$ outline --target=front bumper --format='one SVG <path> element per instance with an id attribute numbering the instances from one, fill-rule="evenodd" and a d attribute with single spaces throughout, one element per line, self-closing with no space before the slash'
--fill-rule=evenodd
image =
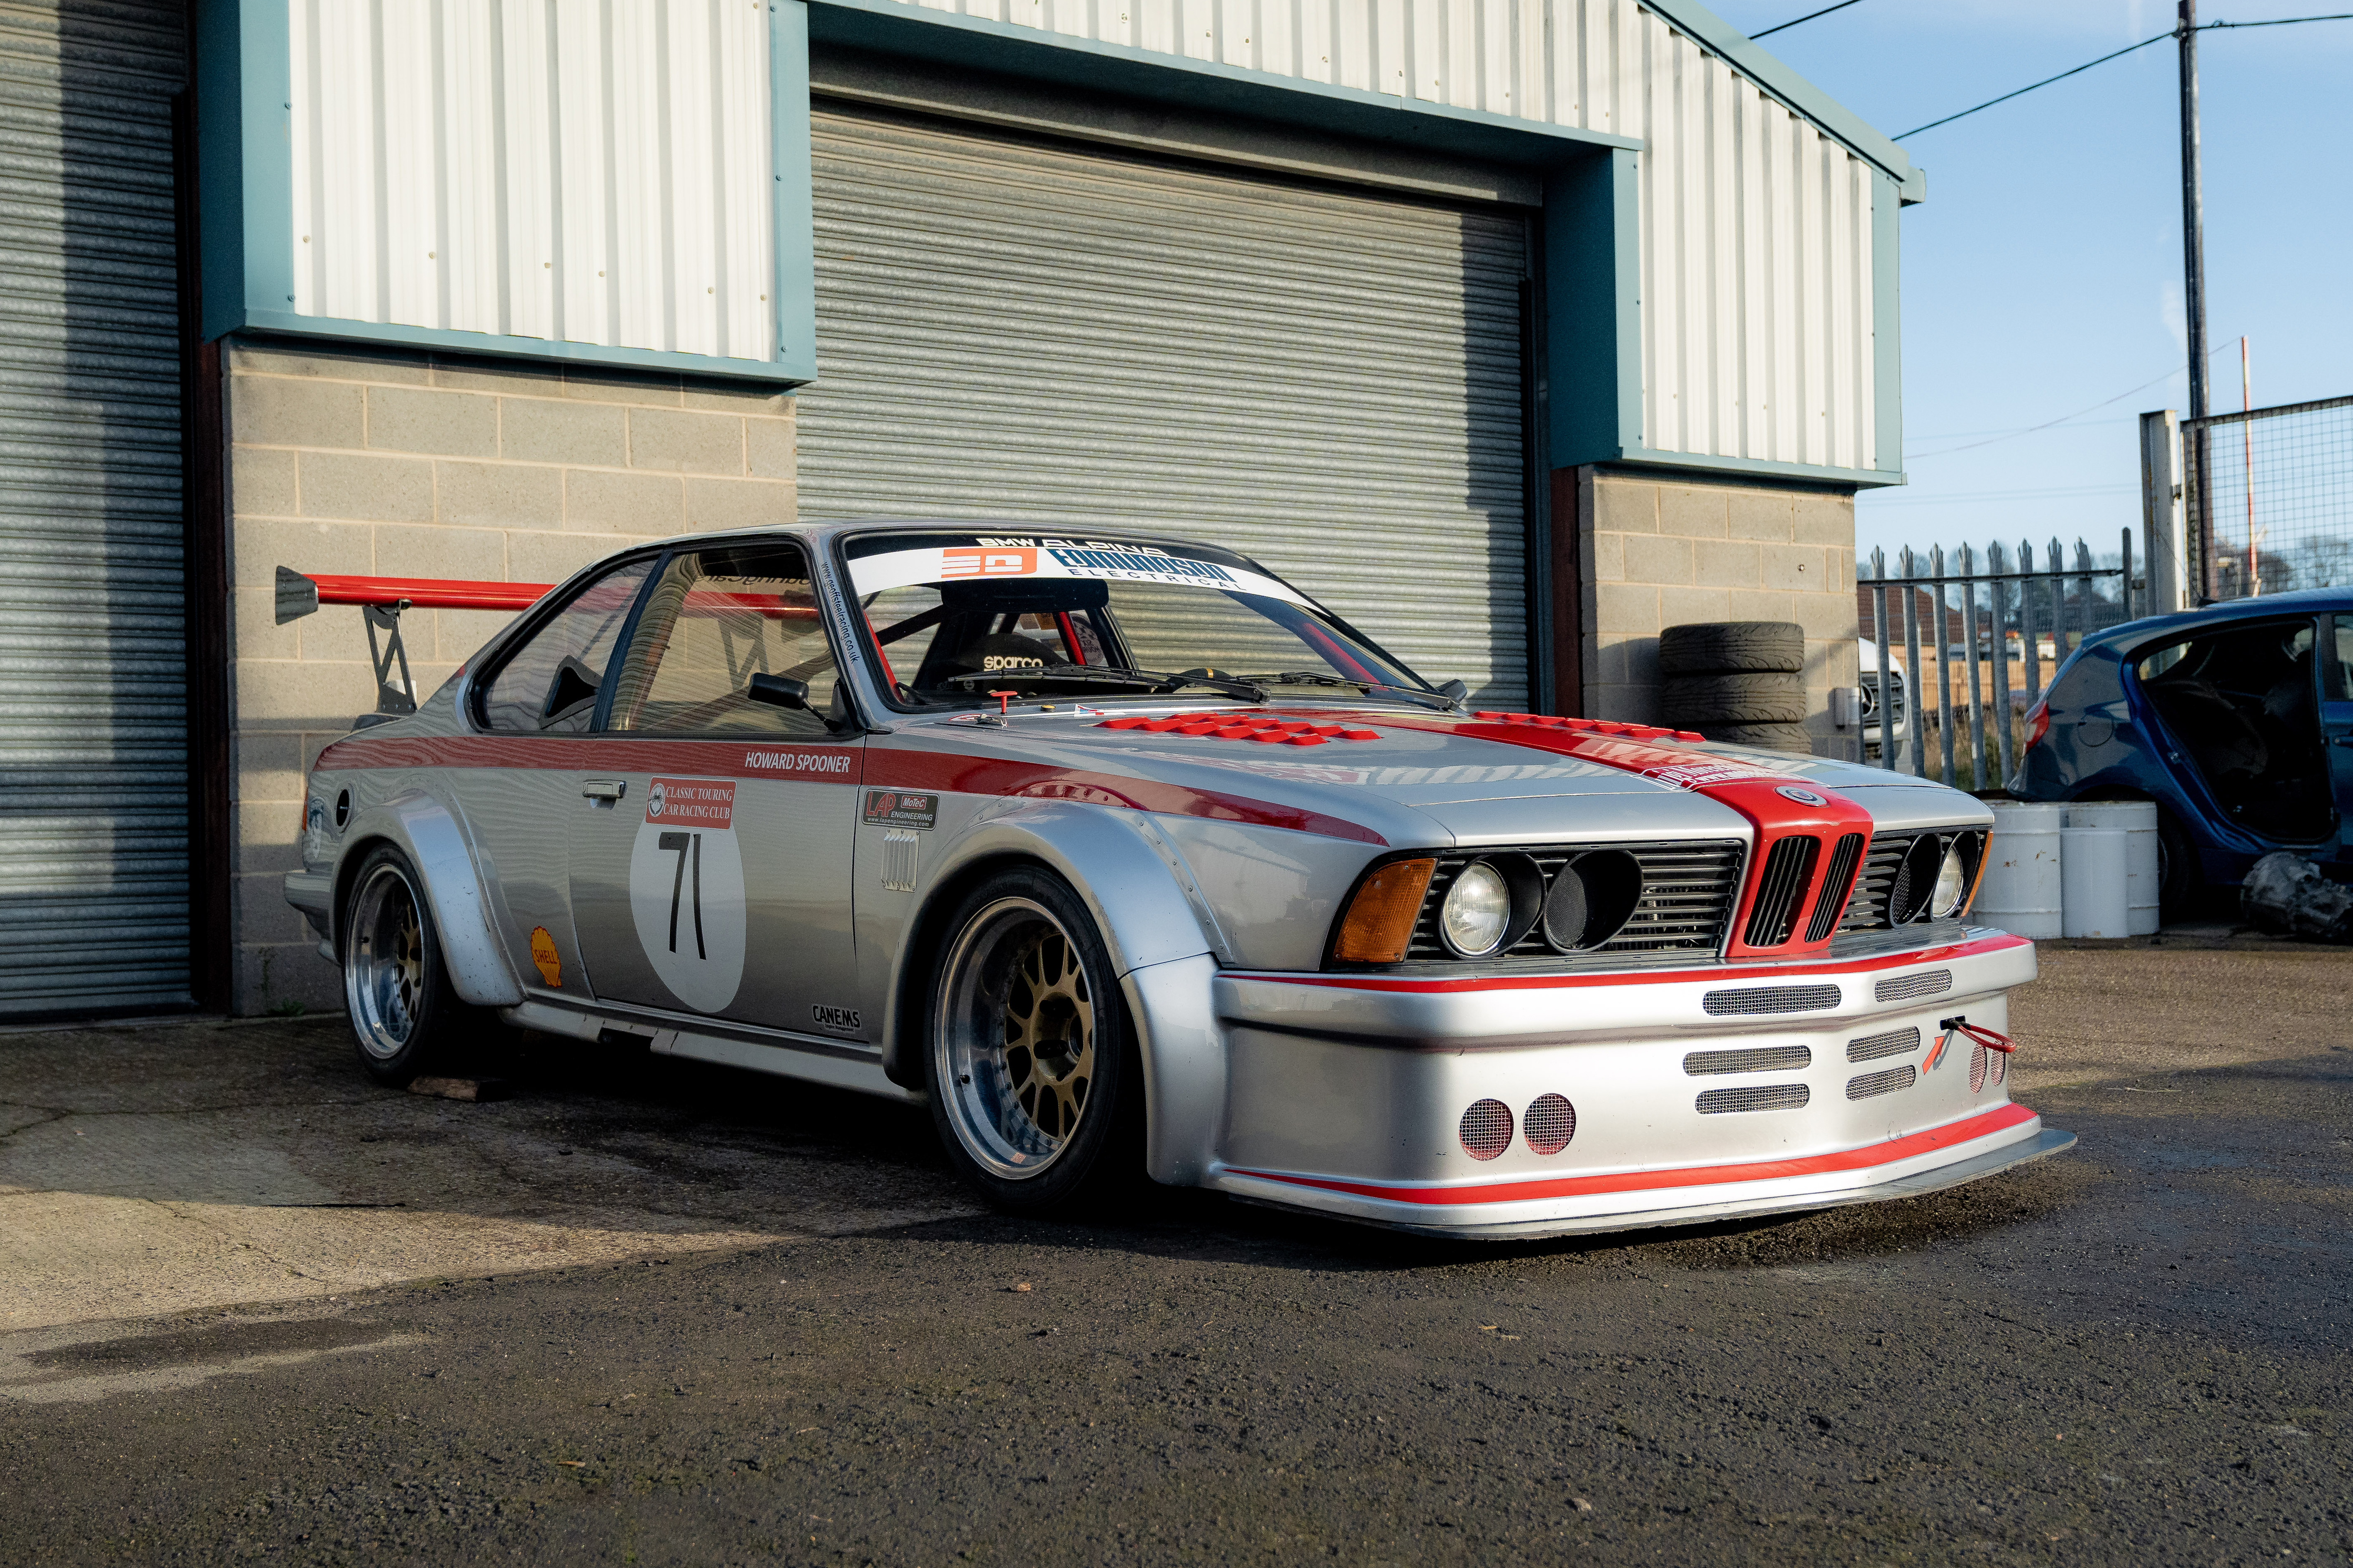
<path id="1" fill-rule="evenodd" d="M 2074 1141 L 2007 1099 L 2005 1061 L 1959 1039 L 1939 1051 L 1947 1018 L 2005 1029 L 2007 989 L 2034 978 L 2031 943 L 1974 928 L 1933 947 L 1840 961 L 1597 974 L 1491 975 L 1459 980 L 1224 973 L 1212 982 L 1214 1013 L 1226 1052 L 1226 1096 L 1205 1184 L 1241 1196 L 1417 1230 L 1501 1237 L 1695 1222 L 1916 1194 L 2063 1150 Z M 1511 1112 L 1509 1145 L 1493 1158 L 1473 1158 L 1462 1132 L 1466 1110 L 1489 1100 Z M 1541 1152 L 1525 1132 L 1529 1108 L 1553 1095 L 1573 1106 L 1574 1133 L 1561 1148 Z"/>

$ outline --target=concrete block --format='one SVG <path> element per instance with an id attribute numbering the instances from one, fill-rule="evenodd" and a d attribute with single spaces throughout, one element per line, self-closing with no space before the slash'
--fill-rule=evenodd
<path id="1" fill-rule="evenodd" d="M 681 384 L 678 376 L 654 374 L 634 375 L 625 373 L 603 373 L 567 370 L 563 380 L 563 395 L 569 400 L 653 406 L 679 407 L 682 405 Z"/>
<path id="2" fill-rule="evenodd" d="M 494 529 L 384 524 L 374 529 L 375 572 L 377 575 L 399 577 L 441 577 L 480 581 L 503 581 L 505 574 L 505 533 Z"/>
<path id="3" fill-rule="evenodd" d="M 1731 491 L 1728 497 L 1727 533 L 1729 538 L 1787 542 L 1793 541 L 1796 495 L 1788 491 L 1763 489 L 1739 489 Z"/>
<path id="4" fill-rule="evenodd" d="M 690 479 L 685 481 L 685 529 L 690 531 L 788 524 L 797 520 L 797 492 L 794 485 L 777 480 Z"/>
<path id="5" fill-rule="evenodd" d="M 257 802 L 235 801 L 231 807 L 234 866 L 239 873 L 278 873 L 301 868 L 297 840 L 301 826 L 302 805 L 299 798 Z"/>
<path id="6" fill-rule="evenodd" d="M 797 447 L 795 421 L 790 416 L 780 418 L 750 418 L 745 420 L 746 457 L 748 471 L 754 476 L 785 479 L 797 479 Z"/>
<path id="7" fill-rule="evenodd" d="M 365 575 L 372 572 L 373 552 L 370 532 L 366 525 L 241 518 L 231 521 L 231 583 L 237 587 L 274 590 L 276 568 L 281 566 L 308 574 Z"/>
<path id="8" fill-rule="evenodd" d="M 292 517 L 297 514 L 297 456 L 291 449 L 258 447 L 240 445 L 230 448 L 230 509 L 233 515 Z"/>
<path id="9" fill-rule="evenodd" d="M 749 416 L 789 416 L 795 405 L 793 395 L 770 385 L 717 378 L 685 377 L 681 385 L 682 402 L 685 408 L 725 412 Z"/>
<path id="10" fill-rule="evenodd" d="M 508 535 L 508 555 L 510 581 L 558 583 L 594 561 L 637 541 L 627 537 L 576 532 L 562 533 L 517 532 Z"/>
<path id="11" fill-rule="evenodd" d="M 301 802 L 304 798 L 307 771 L 302 735 L 296 732 L 242 731 L 232 734 L 230 765 L 234 795 L 241 801 Z"/>
<path id="12" fill-rule="evenodd" d="M 571 531 L 645 537 L 677 533 L 684 524 L 683 480 L 671 477 L 573 468 L 565 470 L 565 529 Z"/>
<path id="13" fill-rule="evenodd" d="M 275 620 L 275 588 L 237 587 L 231 590 L 231 645 L 235 658 L 300 658 L 300 620 L 280 625 Z M 332 609 L 322 609 L 321 615 L 337 613 Z"/>
<path id="14" fill-rule="evenodd" d="M 1588 533 L 1582 542 L 1584 576 L 1588 583 L 1621 582 L 1627 579 L 1625 542 L 1630 536 L 1618 533 Z M 1656 536 L 1634 535 L 1639 538 Z"/>
<path id="15" fill-rule="evenodd" d="M 1595 622 L 1597 631 L 1604 635 L 1614 633 L 1655 636 L 1664 623 L 1660 620 L 1660 590 L 1651 584 L 1596 584 L 1598 614 Z"/>
<path id="16" fill-rule="evenodd" d="M 347 662 L 238 659 L 231 671 L 233 721 L 239 729 L 270 729 L 292 731 L 348 731 L 351 716 L 375 707 L 373 669 L 364 660 Z"/>
<path id="17" fill-rule="evenodd" d="M 230 1010 L 237 1016 L 249 1016 L 269 1014 L 290 1003 L 300 1003 L 306 1011 L 333 1013 L 343 1006 L 340 971 L 318 954 L 313 942 L 283 943 L 267 942 L 241 943 L 235 950 L 236 973 L 231 984 Z"/>
<path id="18" fill-rule="evenodd" d="M 1657 700 L 1655 692 L 1645 687 L 1630 685 L 1609 685 L 1597 688 L 1590 695 L 1588 717 L 1617 722 L 1656 723 Z"/>
<path id="19" fill-rule="evenodd" d="M 1799 491 L 1793 496 L 1792 542 L 1841 546 L 1852 551 L 1855 540 L 1854 506 L 1852 497 Z"/>
<path id="20" fill-rule="evenodd" d="M 231 876 L 229 888 L 230 921 L 235 941 L 250 943 L 292 944 L 302 941 L 307 933 L 313 944 L 317 939 L 300 912 L 284 900 L 282 882 L 278 876 L 262 874 Z"/>
<path id="21" fill-rule="evenodd" d="M 1630 678 L 1627 671 L 1627 651 L 1632 645 L 1632 639 L 1614 637 L 1599 638 L 1586 660 L 1586 678 L 1588 685 L 1624 684 Z"/>
<path id="22" fill-rule="evenodd" d="M 1695 538 L 1725 538 L 1727 531 L 1730 492 L 1725 488 L 1669 485 L 1659 488 L 1659 529 L 1662 533 Z"/>
<path id="23" fill-rule="evenodd" d="M 289 625 L 297 637 L 297 658 L 310 663 L 364 664 L 371 662 L 364 614 L 358 606 L 331 605 Z M 365 698 L 372 704 L 373 687 L 364 682 L 347 689 L 353 700 Z M 239 659 L 252 659 L 257 657 L 239 647 Z"/>
<path id="24" fill-rule="evenodd" d="M 1792 613 L 1797 595 L 1784 592 L 1735 588 L 1727 591 L 1727 618 L 1733 620 L 1754 620 L 1789 621 L 1796 618 Z"/>
<path id="25" fill-rule="evenodd" d="M 514 617 L 507 612 L 471 610 L 441 610 L 434 613 L 431 641 L 419 640 L 437 660 L 452 666 L 469 659 Z"/>
<path id="26" fill-rule="evenodd" d="M 740 477 L 745 470 L 744 420 L 728 415 L 641 408 L 628 409 L 628 463 L 634 468 Z"/>
<path id="27" fill-rule="evenodd" d="M 1864 634 L 1859 625 L 1857 608 L 1852 595 L 1799 594 L 1790 596 L 1790 612 L 1786 617 L 1804 626 L 1808 638 L 1851 639 Z M 1894 635 L 1900 645 L 1900 619 Z"/>
<path id="28" fill-rule="evenodd" d="M 299 350 L 268 344 L 236 342 L 229 346 L 228 360 L 232 375 L 260 375 L 376 384 L 423 385 L 430 381 L 430 369 L 426 356 L 389 347 L 344 352 L 310 345 Z"/>
<path id="29" fill-rule="evenodd" d="M 554 530 L 562 526 L 564 499 L 563 473 L 560 468 L 513 462 L 441 461 L 436 464 L 436 520 L 445 526 Z"/>
<path id="30" fill-rule="evenodd" d="M 1590 527 L 1596 532 L 1659 532 L 1658 486 L 1651 482 L 1597 478 L 1592 484 L 1593 513 Z"/>
<path id="31" fill-rule="evenodd" d="M 1834 576 L 1824 572 L 1824 552 L 1819 546 L 1760 545 L 1763 554 L 1762 586 L 1809 593 L 1834 591 L 1836 584 Z"/>
<path id="32" fill-rule="evenodd" d="M 1661 584 L 1686 585 L 1693 582 L 1693 542 L 1690 539 L 1662 534 L 1630 534 L 1620 536 L 1624 541 L 1624 571 L 1627 581 Z"/>
<path id="33" fill-rule="evenodd" d="M 1748 540 L 1704 540 L 1694 542 L 1694 574 L 1689 580 L 1696 585 L 1753 590 L 1762 581 L 1760 546 Z"/>
<path id="34" fill-rule="evenodd" d="M 449 358 L 436 356 L 431 363 L 431 383 L 438 388 L 501 395 L 561 398 L 564 375 L 559 369 L 527 362 L 490 359 Z"/>
<path id="35" fill-rule="evenodd" d="M 366 388 L 356 384 L 329 383 L 289 377 L 254 375 L 231 378 L 228 419 L 231 441 L 240 444 L 356 449 L 364 445 Z"/>
<path id="36" fill-rule="evenodd" d="M 472 393 L 404 387 L 371 387 L 367 389 L 367 446 L 372 449 L 481 458 L 498 455 L 498 399 Z"/>
<path id="37" fill-rule="evenodd" d="M 301 510 L 304 517 L 345 519 L 374 521 L 431 521 L 435 510 L 433 465 L 428 459 L 358 454 L 307 451 L 301 454 L 299 467 Z"/>
<path id="38" fill-rule="evenodd" d="M 510 461 L 571 464 L 619 468 L 627 466 L 628 458 L 628 412 L 624 407 L 565 402 L 549 398 L 512 397 L 501 400 L 501 455 Z"/>
<path id="39" fill-rule="evenodd" d="M 1693 588 L 1663 588 L 1660 590 L 1659 627 L 1731 619 L 1728 594 L 1724 589 Z"/>

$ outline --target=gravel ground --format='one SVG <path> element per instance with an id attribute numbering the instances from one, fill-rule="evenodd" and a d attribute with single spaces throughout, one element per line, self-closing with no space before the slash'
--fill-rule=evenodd
<path id="1" fill-rule="evenodd" d="M 538 1562 L 849 1563 L 1713 1562 L 2345 1562 L 2353 1552 L 2353 1057 L 2342 1044 L 2353 957 L 2208 932 L 2152 944 L 2048 944 L 2042 980 L 2019 996 L 2021 1096 L 2083 1139 L 2075 1152 L 1926 1199 L 1701 1230 L 1509 1247 L 1440 1245 L 1177 1193 L 1120 1226 L 1048 1227 L 976 1212 L 947 1178 L 920 1113 L 668 1061 L 522 1059 L 514 1100 L 462 1107 L 367 1089 L 332 1022 L 13 1036 L 0 1125 L 0 1298 L 21 1326 L 0 1337 L 0 1543 L 11 1563 Z M 244 1269 L 197 1271 L 154 1238 L 205 1229 L 248 1237 Z M 87 1235 L 25 1227 L 68 1197 L 97 1205 Z M 110 1116 L 151 1129 L 88 1154 Z M 444 1272 L 360 1289 L 421 1259 Z M 390 1215 L 381 1234 L 333 1226 Z"/>

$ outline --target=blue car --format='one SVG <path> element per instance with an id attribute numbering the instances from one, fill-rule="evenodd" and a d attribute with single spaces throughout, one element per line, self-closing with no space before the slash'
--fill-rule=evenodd
<path id="1" fill-rule="evenodd" d="M 2021 798 L 2042 801 L 2147 799 L 2158 804 L 2163 852 L 2163 903 L 2168 916 L 2194 912 L 2211 892 L 2235 887 L 2260 857 L 2283 848 L 2316 862 L 2337 880 L 2353 880 L 2353 589 L 2323 588 L 2234 600 L 2194 611 L 2136 620 L 2095 633 L 2071 656 L 2027 717 L 2028 746 L 2009 790 Z"/>

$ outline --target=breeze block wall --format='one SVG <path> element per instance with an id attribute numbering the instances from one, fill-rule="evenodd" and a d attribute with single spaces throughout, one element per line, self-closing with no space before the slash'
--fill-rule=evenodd
<path id="1" fill-rule="evenodd" d="M 359 608 L 335 605 L 280 626 L 274 620 L 276 567 L 311 574 L 554 582 L 617 548 L 659 537 L 791 521 L 795 517 L 793 404 L 788 395 L 754 385 L 375 350 L 355 353 L 245 343 L 228 353 L 231 805 L 236 857 L 231 1008 L 239 1014 L 342 1005 L 335 970 L 316 953 L 316 937 L 282 898 L 281 873 L 296 867 L 306 774 L 319 753 L 375 704 L 366 632 Z M 433 690 L 509 618 L 503 613 L 409 610 L 403 631 L 419 698 Z"/>
<path id="2" fill-rule="evenodd" d="M 1584 594 L 1586 714 L 1601 720 L 1658 721 L 1658 636 L 1665 626 L 1734 619 L 1792 621 L 1805 627 L 1808 728 L 1818 754 L 1852 759 L 1860 754 L 1856 736 L 1831 725 L 1830 691 L 1858 680 L 1854 589 L 1855 526 L 1852 496 L 1820 489 L 1655 477 L 1589 467 L 1577 475 Z"/>

